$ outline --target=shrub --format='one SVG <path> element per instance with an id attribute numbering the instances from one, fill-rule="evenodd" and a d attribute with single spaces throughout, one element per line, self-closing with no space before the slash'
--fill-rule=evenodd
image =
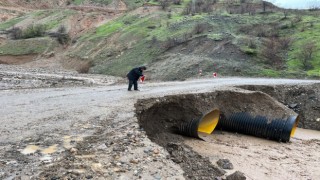
<path id="1" fill-rule="evenodd" d="M 183 12 L 183 14 L 187 15 L 188 14 L 203 13 L 201 12 L 206 13 L 210 12 L 214 9 L 212 8 L 215 3 L 217 3 L 217 0 L 198 0 L 194 3 L 192 3 L 192 1 L 189 2 Z"/>
<path id="2" fill-rule="evenodd" d="M 29 25 L 26 30 L 25 29 L 22 33 L 22 38 L 27 39 L 29 38 L 42 37 L 45 35 L 46 27 L 44 25 L 40 24 L 38 25 Z"/>
<path id="3" fill-rule="evenodd" d="M 18 27 L 13 27 L 6 32 L 10 38 L 15 40 L 17 39 L 21 39 L 22 37 L 22 29 Z"/>
<path id="4" fill-rule="evenodd" d="M 173 0 L 173 4 L 177 5 L 181 5 L 181 4 L 183 0 Z"/>
<path id="5" fill-rule="evenodd" d="M 279 49 L 279 44 L 277 40 L 274 38 L 270 38 L 272 39 L 267 39 L 267 40 L 263 42 L 263 47 L 261 52 L 261 56 L 265 58 L 265 62 L 270 65 L 275 65 L 277 69 L 278 68 L 282 68 L 282 67 L 284 63 L 284 59 L 283 59 L 281 54 L 282 52 L 280 48 Z"/>
<path id="6" fill-rule="evenodd" d="M 204 32 L 208 29 L 208 24 L 204 23 L 198 23 L 194 26 L 193 33 L 196 34 L 200 34 Z"/>
<path id="7" fill-rule="evenodd" d="M 168 0 L 160 0 L 159 2 L 162 9 L 167 9 L 165 8 L 169 7 L 170 3 L 170 1 Z"/>
<path id="8" fill-rule="evenodd" d="M 317 50 L 317 47 L 315 42 L 313 40 L 302 45 L 302 48 L 298 54 L 298 57 L 302 64 L 304 70 L 308 70 L 312 68 L 311 60 L 313 59 L 314 55 L 314 54 Z"/>
<path id="9" fill-rule="evenodd" d="M 292 39 L 289 37 L 283 37 L 278 39 L 279 47 L 283 50 L 288 50 L 290 46 L 292 43 Z"/>
<path id="10" fill-rule="evenodd" d="M 68 44 L 70 40 L 70 38 L 69 34 L 68 34 L 65 26 L 63 25 L 62 25 L 58 28 L 57 32 L 49 33 L 49 36 L 55 38 L 56 38 L 57 41 L 62 45 Z"/>

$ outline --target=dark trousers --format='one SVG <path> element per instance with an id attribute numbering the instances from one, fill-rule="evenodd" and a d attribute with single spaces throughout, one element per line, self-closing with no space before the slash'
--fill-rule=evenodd
<path id="1" fill-rule="evenodd" d="M 137 80 L 130 80 L 129 78 L 129 83 L 128 90 L 131 90 L 132 86 L 133 84 L 134 86 L 134 90 L 138 90 L 138 85 Z"/>

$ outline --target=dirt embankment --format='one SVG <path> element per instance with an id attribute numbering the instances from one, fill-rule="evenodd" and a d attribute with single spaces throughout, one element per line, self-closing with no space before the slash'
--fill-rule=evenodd
<path id="1" fill-rule="evenodd" d="M 301 115 L 301 120 L 299 123 L 299 127 L 316 130 L 320 130 L 320 84 L 307 85 L 303 86 L 304 85 L 286 86 L 241 86 L 240 88 L 246 89 L 254 91 L 260 91 L 268 94 L 297 113 Z"/>

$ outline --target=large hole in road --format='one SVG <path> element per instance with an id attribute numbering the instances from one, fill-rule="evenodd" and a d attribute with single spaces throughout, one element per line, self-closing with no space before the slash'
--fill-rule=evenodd
<path id="1" fill-rule="evenodd" d="M 291 115 L 297 115 L 294 108 L 289 108 L 290 105 L 284 104 L 285 101 L 277 101 L 276 99 L 281 100 L 279 97 L 286 99 L 286 102 L 295 102 L 295 100 L 302 100 L 294 96 L 289 96 L 292 89 L 297 87 L 286 86 L 265 88 L 266 86 L 261 87 L 246 86 L 225 90 L 220 90 L 212 92 L 196 94 L 190 94 L 174 95 L 157 98 L 145 99 L 141 99 L 135 104 L 136 108 L 136 113 L 140 126 L 144 129 L 151 140 L 165 148 L 169 152 L 172 161 L 180 165 L 184 172 L 185 179 L 211 179 L 223 175 L 225 172 L 214 165 L 206 158 L 193 151 L 192 148 L 183 143 L 186 137 L 177 134 L 172 131 L 172 127 L 180 126 L 180 124 L 189 122 L 190 120 L 199 118 L 214 109 L 219 109 L 221 113 L 221 119 L 233 113 L 249 112 L 252 115 L 260 115 L 272 119 L 277 118 L 284 119 Z M 266 89 L 270 89 L 273 93 L 276 88 L 281 96 L 278 97 L 269 92 L 269 96 Z M 319 103 L 319 91 L 310 94 Z M 299 107 L 308 106 L 308 101 L 303 101 L 303 105 L 300 101 Z M 315 86 L 309 86 L 301 88 L 314 90 Z M 311 114 L 320 117 L 320 112 Z M 249 91 L 252 90 L 262 90 L 266 91 Z M 283 95 L 288 95 L 288 97 L 283 97 Z M 292 101 L 288 100 L 292 97 Z M 317 84 L 317 89 L 320 89 Z"/>

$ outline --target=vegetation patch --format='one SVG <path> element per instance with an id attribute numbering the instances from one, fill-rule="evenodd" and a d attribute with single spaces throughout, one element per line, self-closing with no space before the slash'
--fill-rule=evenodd
<path id="1" fill-rule="evenodd" d="M 0 54 L 3 55 L 19 55 L 36 54 L 40 54 L 46 51 L 50 51 L 51 50 L 55 47 L 56 43 L 52 39 L 48 38 L 32 38 L 34 39 L 18 40 L 12 40 L 8 41 L 3 45 L 0 46 Z"/>
<path id="2" fill-rule="evenodd" d="M 6 30 L 7 29 L 13 26 L 19 22 L 23 21 L 25 18 L 26 17 L 17 17 L 19 18 L 15 18 L 2 23 L 0 23 L 0 31 Z"/>

